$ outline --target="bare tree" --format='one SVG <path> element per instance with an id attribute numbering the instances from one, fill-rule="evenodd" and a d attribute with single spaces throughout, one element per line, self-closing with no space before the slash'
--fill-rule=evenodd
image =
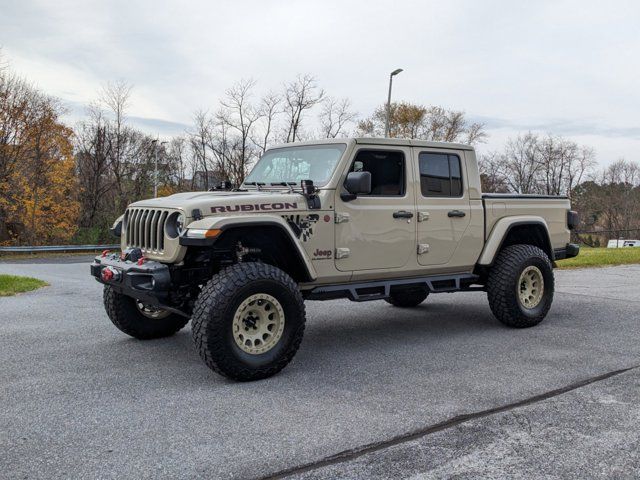
<path id="1" fill-rule="evenodd" d="M 166 153 L 167 161 L 167 172 L 168 181 L 173 184 L 177 191 L 181 191 L 184 189 L 188 171 L 187 156 L 187 140 L 182 136 L 172 138 L 169 142 Z"/>
<path id="2" fill-rule="evenodd" d="M 538 174 L 541 169 L 541 164 L 539 160 L 538 137 L 530 132 L 514 139 L 510 139 L 507 143 L 503 157 L 503 162 L 504 172 L 510 187 L 514 191 L 522 194 L 537 193 L 538 185 Z"/>
<path id="3" fill-rule="evenodd" d="M 470 145 L 474 145 L 486 141 L 487 134 L 482 123 L 474 122 L 466 127 L 466 140 L 463 142 Z"/>
<path id="4" fill-rule="evenodd" d="M 3 52 L 2 51 L 2 47 L 0 47 L 0 72 L 1 72 L 9 67 L 8 66 L 7 62 L 4 58 Z"/>
<path id="5" fill-rule="evenodd" d="M 275 129 L 275 123 L 278 117 L 282 112 L 282 96 L 274 92 L 268 92 L 262 99 L 260 104 L 259 111 L 261 127 L 253 140 L 253 143 L 260 151 L 261 156 L 266 150 L 269 144 Z"/>
<path id="6" fill-rule="evenodd" d="M 219 180 L 231 180 L 236 170 L 235 166 L 237 151 L 237 136 L 233 135 L 228 111 L 220 110 L 214 117 L 212 121 L 212 134 L 209 140 L 208 147 L 212 153 L 212 157 L 214 161 L 214 173 Z"/>
<path id="7" fill-rule="evenodd" d="M 574 189 L 595 164 L 593 149 L 582 147 L 574 142 L 559 136 L 548 135 L 542 138 L 530 132 L 508 140 L 502 154 L 494 154 L 483 159 L 480 166 L 487 172 L 491 171 L 505 181 L 511 191 L 523 193 L 531 193 L 551 195 L 571 195 Z"/>
<path id="8" fill-rule="evenodd" d="M 237 185 L 243 182 L 250 164 L 256 153 L 253 148 L 252 139 L 256 123 L 261 116 L 261 111 L 255 108 L 251 102 L 252 91 L 255 86 L 255 80 L 242 80 L 225 92 L 225 98 L 220 102 L 222 107 L 216 116 L 221 127 L 229 129 L 236 134 L 231 139 L 234 151 L 230 165 L 230 180 Z M 224 151 L 220 151 L 221 156 L 224 156 Z"/>
<path id="9" fill-rule="evenodd" d="M 129 106 L 129 102 L 132 89 L 132 85 L 120 80 L 115 82 L 109 82 L 104 85 L 100 93 L 100 101 L 111 110 L 115 118 L 116 128 L 122 128 L 127 110 Z"/>
<path id="10" fill-rule="evenodd" d="M 481 184 L 481 190 L 486 193 L 505 193 L 509 191 L 508 183 L 507 179 L 503 173 L 503 166 L 502 157 L 495 152 L 479 156 L 478 162 Z"/>
<path id="11" fill-rule="evenodd" d="M 126 156 L 126 150 L 128 146 L 127 139 L 128 134 L 125 123 L 125 117 L 129 102 L 132 86 L 123 81 L 110 82 L 103 86 L 99 97 L 102 104 L 109 109 L 113 116 L 113 130 L 114 140 L 112 154 L 110 158 L 110 165 L 115 181 L 115 187 L 117 191 L 117 199 L 116 204 L 118 209 L 124 209 L 127 203 L 124 184 L 129 168 Z"/>
<path id="12" fill-rule="evenodd" d="M 285 112 L 287 120 L 287 132 L 285 138 L 286 143 L 297 141 L 301 139 L 301 133 L 302 123 L 305 113 L 321 102 L 324 97 L 324 91 L 318 87 L 315 78 L 308 74 L 304 75 L 300 75 L 292 82 L 285 84 L 285 93 L 284 98 Z"/>
<path id="13" fill-rule="evenodd" d="M 109 159 L 111 158 L 112 140 L 107 122 L 101 109 L 95 104 L 88 108 L 88 119 L 76 126 L 75 144 L 76 154 L 76 168 L 79 176 L 82 180 L 79 195 L 80 202 L 82 206 L 80 217 L 80 227 L 93 227 L 106 221 L 105 213 L 113 211 L 113 206 L 108 204 L 111 199 L 108 193 L 113 186 L 110 170 Z"/>
<path id="14" fill-rule="evenodd" d="M 541 171 L 542 193 L 549 195 L 571 194 L 576 185 L 581 181 L 586 171 L 592 168 L 595 164 L 593 150 L 585 147 L 581 147 L 574 142 L 560 137 L 549 134 L 540 140 L 538 145 L 539 161 L 541 165 Z"/>
<path id="15" fill-rule="evenodd" d="M 195 113 L 194 118 L 194 130 L 188 134 L 192 161 L 191 167 L 192 175 L 192 181 L 191 190 L 196 188 L 197 175 L 199 171 L 203 173 L 203 187 L 208 190 L 210 188 L 209 181 L 209 168 L 210 164 L 208 150 L 212 140 L 212 125 L 207 112 L 200 110 Z"/>
<path id="16" fill-rule="evenodd" d="M 344 98 L 339 100 L 332 97 L 326 97 L 323 102 L 323 109 L 319 117 L 321 124 L 321 135 L 325 138 L 334 138 L 347 135 L 345 129 L 346 125 L 355 121 L 357 114 L 351 110 L 351 100 Z"/>
<path id="17" fill-rule="evenodd" d="M 628 184 L 632 186 L 640 186 L 640 166 L 634 162 L 629 162 L 624 159 L 619 159 L 603 171 L 601 175 L 602 183 L 607 183 Z"/>
<path id="18" fill-rule="evenodd" d="M 631 162 L 621 159 L 613 163 L 593 177 L 593 180 L 584 181 L 574 189 L 574 195 L 572 199 L 572 207 L 580 212 L 580 218 L 583 225 L 588 225 L 590 230 L 604 230 L 604 239 L 619 238 L 617 231 L 629 229 L 640 229 L 640 165 L 636 162 Z M 593 244 L 593 238 L 587 239 Z"/>

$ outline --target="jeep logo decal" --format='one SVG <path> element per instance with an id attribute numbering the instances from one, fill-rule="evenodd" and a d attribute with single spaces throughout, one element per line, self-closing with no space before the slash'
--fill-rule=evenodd
<path id="1" fill-rule="evenodd" d="M 316 249 L 313 253 L 313 259 L 324 259 L 331 258 L 333 253 L 332 250 L 326 250 Z"/>
<path id="2" fill-rule="evenodd" d="M 211 213 L 239 212 L 262 211 L 268 211 L 292 209 L 297 209 L 298 207 L 297 202 L 290 203 L 288 202 L 279 202 L 275 203 L 253 204 L 231 205 L 233 206 L 211 206 Z"/>

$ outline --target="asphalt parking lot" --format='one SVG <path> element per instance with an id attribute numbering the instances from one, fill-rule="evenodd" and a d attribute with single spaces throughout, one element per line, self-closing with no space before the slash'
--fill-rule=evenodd
<path id="1" fill-rule="evenodd" d="M 48 281 L 52 286 L 31 293 L 0 299 L 0 478 L 265 478 L 286 476 L 313 479 L 346 478 L 549 477 L 612 478 L 636 477 L 640 466 L 640 279 L 640 265 L 558 272 L 555 302 L 545 322 L 529 330 L 509 330 L 492 318 L 484 293 L 436 294 L 418 308 L 400 311 L 383 302 L 356 304 L 345 301 L 309 302 L 306 336 L 294 361 L 278 376 L 255 383 L 233 383 L 207 370 L 192 346 L 189 326 L 173 338 L 144 342 L 127 337 L 111 325 L 101 305 L 101 286 L 89 276 L 87 259 L 70 258 L 0 263 L 0 273 L 31 275 Z"/>

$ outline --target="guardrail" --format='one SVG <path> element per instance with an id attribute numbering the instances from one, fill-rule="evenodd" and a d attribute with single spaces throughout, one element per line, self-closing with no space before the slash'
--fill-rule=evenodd
<path id="1" fill-rule="evenodd" d="M 109 245 L 65 245 L 43 246 L 0 246 L 0 253 L 30 253 L 53 252 L 71 252 L 94 251 L 99 251 L 107 249 L 120 249 L 120 244 L 111 244 Z"/>

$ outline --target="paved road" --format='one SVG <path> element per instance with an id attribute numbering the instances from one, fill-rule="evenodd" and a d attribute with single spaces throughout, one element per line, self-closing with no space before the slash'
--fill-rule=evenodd
<path id="1" fill-rule="evenodd" d="M 338 461 L 327 461 L 308 470 L 297 472 L 297 480 L 334 480 L 338 478 L 370 480 L 384 480 L 400 478 L 463 478 L 530 479 L 534 478 L 579 479 L 600 478 L 637 479 L 640 471 L 640 370 L 633 370 L 549 398 L 477 418 L 473 418 L 418 434 L 414 438 L 377 445 L 368 452 L 351 453 Z"/>
<path id="2" fill-rule="evenodd" d="M 192 345 L 188 327 L 173 338 L 144 342 L 132 340 L 112 327 L 101 306 L 101 287 L 88 276 L 88 264 L 43 259 L 36 262 L 1 263 L 0 272 L 38 276 L 52 285 L 32 293 L 0 300 L 0 478 L 261 478 L 291 469 L 294 477 L 321 478 L 385 477 L 376 464 L 395 469 L 395 477 L 447 476 L 448 471 L 471 475 L 474 471 L 499 476 L 518 462 L 528 444 L 518 439 L 520 409 L 561 408 L 546 403 L 556 401 L 574 414 L 576 425 L 593 414 L 608 419 L 608 437 L 591 436 L 603 442 L 616 440 L 628 457 L 619 460 L 622 470 L 637 461 L 638 425 L 633 430 L 613 414 L 603 417 L 603 409 L 626 402 L 638 405 L 638 377 L 635 370 L 534 403 L 487 416 L 486 411 L 520 402 L 640 363 L 640 266 L 557 272 L 557 297 L 546 322 L 531 330 L 513 330 L 502 327 L 491 315 L 483 293 L 433 295 L 419 309 L 397 310 L 383 302 L 356 304 L 340 301 L 309 304 L 306 337 L 294 361 L 277 377 L 244 385 L 222 379 L 203 366 Z M 573 404 L 599 387 L 611 400 L 583 413 Z M 479 414 L 434 433 L 432 427 L 465 414 Z M 624 380 L 634 386 L 635 399 L 624 388 L 616 394 L 606 388 Z M 606 463 L 589 471 L 594 476 L 609 476 Z M 498 453 L 490 448 L 496 437 L 505 439 Z M 345 451 L 344 462 L 321 461 Z M 464 469 L 465 459 L 474 459 L 477 470 Z M 395 464 L 385 456 L 402 449 Z M 438 464 L 424 460 L 431 455 L 442 455 Z M 586 433 L 574 431 L 587 449 Z M 639 422 L 637 408 L 626 413 Z M 365 456 L 357 453 L 362 447 L 373 450 Z M 552 430 L 537 438 L 543 442 Z"/>

